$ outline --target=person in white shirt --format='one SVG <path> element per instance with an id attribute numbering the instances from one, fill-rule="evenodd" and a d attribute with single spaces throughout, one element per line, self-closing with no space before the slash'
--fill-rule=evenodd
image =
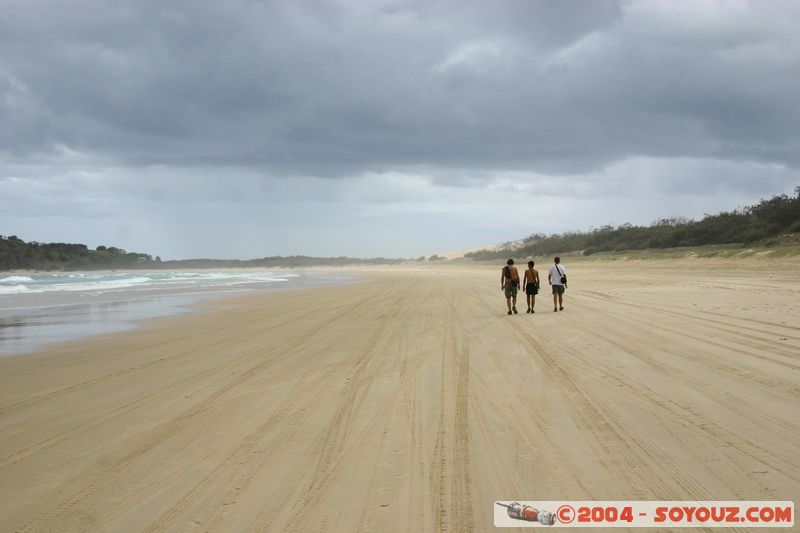
<path id="1" fill-rule="evenodd" d="M 566 269 L 560 263 L 560 257 L 554 257 L 554 265 L 549 268 L 548 273 L 548 280 L 552 288 L 554 307 L 554 312 L 563 311 L 563 295 L 567 284 L 566 275 Z"/>

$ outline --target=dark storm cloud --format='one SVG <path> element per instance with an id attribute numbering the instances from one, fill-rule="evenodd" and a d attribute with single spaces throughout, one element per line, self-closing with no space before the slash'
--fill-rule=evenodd
<path id="1" fill-rule="evenodd" d="M 800 127 L 794 87 L 800 86 L 800 40 L 791 22 L 800 12 L 795 2 L 746 3 L 486 2 L 174 2 L 5 1 L 0 19 L 0 147 L 8 161 L 35 160 L 66 148 L 107 164 L 194 167 L 238 165 L 281 175 L 331 176 L 423 166 L 442 169 L 443 182 L 460 183 L 458 168 L 484 171 L 523 169 L 549 173 L 591 172 L 617 160 L 637 156 L 736 159 L 798 165 Z"/>
<path id="2" fill-rule="evenodd" d="M 700 0 L 670 1 L 347 1 L 313 2 L 108 0 L 0 0 L 0 231 L 30 239 L 110 244 L 169 257 L 247 257 L 276 254 L 413 256 L 516 239 L 534 232 L 580 230 L 609 223 L 645 223 L 667 216 L 698 217 L 794 189 L 800 164 L 800 110 L 794 93 L 800 84 L 800 3 L 792 1 Z"/>

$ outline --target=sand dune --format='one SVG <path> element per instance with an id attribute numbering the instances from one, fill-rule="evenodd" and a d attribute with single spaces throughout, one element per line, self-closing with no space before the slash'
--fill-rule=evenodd
<path id="1" fill-rule="evenodd" d="M 202 313 L 153 321 L 138 330 L 73 342 L 25 356 L 0 359 L 0 531 L 485 531 L 491 529 L 494 500 L 693 499 L 800 500 L 800 271 L 797 261 L 769 262 L 688 261 L 567 264 L 571 281 L 563 313 L 554 313 L 546 293 L 537 304 L 537 315 L 506 316 L 496 269 L 365 270 L 369 282 L 350 286 L 245 296 L 218 302 Z"/>

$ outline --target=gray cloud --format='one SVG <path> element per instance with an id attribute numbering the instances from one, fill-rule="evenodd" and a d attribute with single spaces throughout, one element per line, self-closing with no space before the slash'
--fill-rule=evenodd
<path id="1" fill-rule="evenodd" d="M 242 164 L 291 174 L 336 175 L 360 170 L 422 164 L 490 168 L 522 168 L 552 172 L 588 169 L 632 155 L 746 158 L 797 164 L 798 112 L 791 89 L 800 83 L 800 39 L 787 20 L 799 14 L 795 3 L 701 5 L 597 2 L 467 3 L 392 3 L 312 4 L 241 2 L 13 2 L 3 10 L 2 34 L 3 149 L 16 157 L 46 153 L 60 144 L 127 164 L 200 165 Z"/>
<path id="2" fill-rule="evenodd" d="M 620 198 L 633 198 L 649 208 L 629 215 L 634 223 L 649 213 L 672 214 L 671 198 L 682 198 L 690 217 L 791 189 L 800 163 L 800 113 L 794 93 L 800 82 L 800 36 L 794 24 L 800 14 L 797 2 L 622 2 L 602 1 L 466 2 L 424 1 L 340 2 L 40 1 L 3 0 L 0 21 L 0 193 L 3 219 L 34 227 L 36 218 L 61 216 L 60 228 L 81 228 L 67 217 L 118 217 L 106 229 L 146 222 L 181 234 L 181 254 L 218 253 L 190 234 L 200 224 L 191 213 L 216 211 L 234 226 L 282 224 L 297 209 L 326 207 L 329 217 L 309 216 L 307 226 L 327 233 L 331 248 L 349 246 L 349 253 L 399 255 L 378 236 L 407 243 L 408 222 L 395 218 L 415 214 L 412 235 L 425 225 L 467 224 L 474 215 L 473 238 L 496 240 L 500 230 L 490 222 L 527 194 L 582 208 L 580 218 L 557 221 L 557 213 L 517 223 L 518 232 L 576 229 L 610 221 L 602 214 Z M 418 247 L 432 252 L 461 237 L 443 228 Z M 287 231 L 284 253 L 314 233 L 299 221 Z M 136 240 L 136 232 L 112 230 L 145 249 L 157 241 Z M 345 244 L 355 228 L 364 235 L 363 246 Z M 245 247 L 217 252 L 242 255 Z M 412 241 L 401 253 L 416 253 Z M 180 231 L 181 219 L 193 223 Z"/>

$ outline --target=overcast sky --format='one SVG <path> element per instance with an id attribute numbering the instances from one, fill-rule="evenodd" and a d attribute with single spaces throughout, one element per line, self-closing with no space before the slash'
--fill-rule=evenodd
<path id="1" fill-rule="evenodd" d="M 310 2 L 115 0 L 0 0 L 0 234 L 31 240 L 113 245 L 168 258 L 207 257 L 247 258 L 291 254 L 409 257 L 518 239 L 535 232 L 551 233 L 628 222 L 645 224 L 666 216 L 700 217 L 791 191 L 800 181 L 800 1 L 507 1 L 366 1 Z"/>

